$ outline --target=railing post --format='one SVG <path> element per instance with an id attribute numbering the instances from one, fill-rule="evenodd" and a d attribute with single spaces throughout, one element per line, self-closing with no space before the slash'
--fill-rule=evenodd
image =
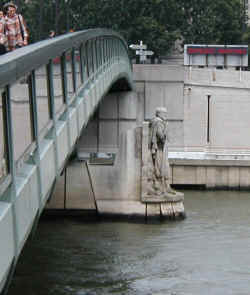
<path id="1" fill-rule="evenodd" d="M 92 67 L 92 71 L 91 76 L 93 80 L 93 76 L 95 72 L 94 56 L 94 50 L 93 46 L 94 48 L 93 39 L 90 41 L 91 49 L 90 53 L 91 57 Z"/>
<path id="2" fill-rule="evenodd" d="M 49 112 L 50 118 L 53 122 L 52 135 L 54 141 L 55 153 L 55 161 L 56 171 L 59 172 L 60 166 L 59 168 L 58 152 L 57 133 L 56 117 L 55 104 L 54 90 L 53 75 L 53 67 L 52 60 L 50 60 L 46 67 L 47 86 L 49 106 Z"/>
<path id="3" fill-rule="evenodd" d="M 109 64 L 110 66 L 112 55 L 112 49 L 111 42 L 111 38 L 108 39 L 109 43 L 108 41 L 109 45 Z"/>
<path id="4" fill-rule="evenodd" d="M 68 150 L 70 150 L 70 135 L 69 118 L 69 103 L 67 87 L 67 75 L 66 70 L 67 72 L 66 63 L 66 53 L 64 52 L 61 57 L 61 73 L 63 92 L 64 101 L 66 105 L 66 119 L 68 134 Z"/>
<path id="5" fill-rule="evenodd" d="M 31 127 L 32 133 L 32 140 L 35 140 L 38 147 L 38 121 L 37 108 L 36 97 L 35 78 L 35 74 L 34 69 L 28 77 L 29 96 L 30 100 L 30 107 L 31 119 L 31 123 L 32 129 Z"/>
<path id="6" fill-rule="evenodd" d="M 35 163 L 37 167 L 38 179 L 38 183 L 39 197 L 38 195 L 39 210 L 42 210 L 42 188 L 41 171 L 41 167 L 40 154 L 41 154 L 39 137 L 38 124 L 38 118 L 37 107 L 36 94 L 35 73 L 34 69 L 28 77 L 29 96 L 30 100 L 30 104 L 31 122 L 33 139 L 36 143 L 36 147 L 37 151 L 35 156 L 31 155 L 33 160 Z"/>
<path id="7" fill-rule="evenodd" d="M 101 63 L 103 69 L 104 63 L 104 38 L 101 38 Z"/>
<path id="8" fill-rule="evenodd" d="M 88 45 L 89 41 L 86 42 L 84 48 L 85 46 L 86 61 L 86 65 L 87 69 L 86 70 L 87 74 L 87 78 L 89 78 L 90 74 L 89 65 L 89 58 Z"/>
<path id="9" fill-rule="evenodd" d="M 5 130 L 7 137 L 7 146 L 8 150 L 7 154 L 8 160 L 8 165 L 9 171 L 11 175 L 12 181 L 9 193 L 12 213 L 13 224 L 13 228 L 15 256 L 15 260 L 17 259 L 18 251 L 18 231 L 17 227 L 16 208 L 16 168 L 14 156 L 13 130 L 12 119 L 11 104 L 10 85 L 7 85 L 5 88 L 3 100 L 4 104 L 4 116 L 6 120 L 5 121 Z"/>
<path id="10" fill-rule="evenodd" d="M 99 64 L 99 58 L 98 54 L 99 52 L 97 48 L 98 48 L 98 45 L 99 41 L 97 37 L 95 40 L 95 49 L 96 63 L 96 71 L 98 74 Z"/>
<path id="11" fill-rule="evenodd" d="M 61 57 L 60 60 L 61 58 L 60 66 L 61 64 L 61 76 L 62 84 L 63 94 L 64 104 L 65 102 L 67 109 L 68 107 L 68 100 L 67 83 L 66 62 L 66 53 L 64 52 Z"/>
<path id="12" fill-rule="evenodd" d="M 5 142 L 7 153 L 7 163 L 9 172 L 11 175 L 13 180 L 14 177 L 15 179 L 15 163 L 14 156 L 13 135 L 13 131 L 12 120 L 11 107 L 10 100 L 11 102 L 10 95 L 10 90 L 9 86 L 10 85 L 6 86 L 4 91 L 3 94 L 3 106 L 4 126 L 4 131 L 5 135 L 6 143 Z"/>
<path id="13" fill-rule="evenodd" d="M 49 116 L 50 118 L 53 122 L 54 128 L 55 126 L 55 109 L 54 94 L 53 77 L 53 70 L 52 61 L 50 60 L 46 67 L 47 88 L 47 92 L 49 105 Z"/>
<path id="14" fill-rule="evenodd" d="M 82 43 L 79 48 L 80 58 L 80 74 L 81 82 L 83 85 L 84 81 L 84 65 L 85 67 L 84 58 L 83 50 L 84 48 L 83 43 Z"/>
<path id="15" fill-rule="evenodd" d="M 75 57 L 75 49 L 73 48 L 71 52 L 71 58 L 72 72 L 72 76 L 73 90 L 75 94 L 77 88 L 76 83 L 76 72 Z"/>

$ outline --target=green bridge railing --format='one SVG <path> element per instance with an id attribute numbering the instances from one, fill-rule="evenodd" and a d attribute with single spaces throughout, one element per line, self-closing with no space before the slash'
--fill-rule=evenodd
<path id="1" fill-rule="evenodd" d="M 100 29 L 95 29 L 66 35 L 34 44 L 0 57 L 0 88 L 1 92 L 0 133 L 0 179 L 3 180 L 8 175 L 13 177 L 16 169 L 23 161 L 26 155 L 34 151 L 43 135 L 55 126 L 56 122 L 60 117 L 66 114 L 75 97 L 81 90 L 90 88 L 101 75 L 109 70 L 113 64 L 121 59 L 129 61 L 126 43 L 120 35 L 112 31 Z M 128 87 L 132 87 L 132 79 L 129 72 L 115 76 L 116 81 L 126 79 Z M 106 90 L 115 83 L 111 80 L 110 85 L 106 85 Z M 11 181 L 11 177 L 7 177 L 7 187 Z"/>
<path id="2" fill-rule="evenodd" d="M 5 283 L 11 264 L 15 263 L 35 221 L 39 216 L 45 205 L 55 182 L 63 169 L 69 156 L 73 151 L 78 138 L 102 98 L 108 91 L 116 89 L 120 90 L 133 88 L 131 64 L 128 55 L 128 47 L 123 38 L 116 32 L 104 29 L 93 29 L 64 35 L 51 39 L 42 41 L 17 50 L 0 57 L 0 231 L 1 241 L 5 239 L 8 243 L 0 243 L 1 262 L 0 267 L 0 293 Z"/>

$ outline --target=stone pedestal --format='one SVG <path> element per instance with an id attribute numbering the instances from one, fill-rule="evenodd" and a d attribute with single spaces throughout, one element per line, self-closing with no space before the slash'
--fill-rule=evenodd
<path id="1" fill-rule="evenodd" d="M 176 192 L 176 194 L 169 194 L 162 196 L 147 196 L 149 197 L 144 196 L 141 201 L 146 204 L 146 215 L 148 218 L 153 217 L 159 217 L 163 219 L 181 219 L 185 218 L 184 201 L 184 194 L 180 192 Z"/>

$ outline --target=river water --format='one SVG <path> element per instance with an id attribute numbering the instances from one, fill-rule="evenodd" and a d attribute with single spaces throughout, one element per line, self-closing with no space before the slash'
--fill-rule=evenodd
<path id="1" fill-rule="evenodd" d="M 197 191 L 185 191 L 185 206 L 187 217 L 184 221 L 147 224 L 127 222 L 87 222 L 77 218 L 57 218 L 41 220 L 34 238 L 28 241 L 19 260 L 14 278 L 11 285 L 8 295 L 62 295 L 66 294 L 83 295 L 104 295 L 108 294 L 137 295 L 194 295 L 199 294 L 208 295 L 250 294 L 250 192 L 219 191 L 215 192 Z"/>

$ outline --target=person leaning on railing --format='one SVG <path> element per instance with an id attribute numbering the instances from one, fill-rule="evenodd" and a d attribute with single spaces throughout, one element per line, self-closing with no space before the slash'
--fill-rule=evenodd
<path id="1" fill-rule="evenodd" d="M 6 14 L 5 19 L 5 30 L 8 44 L 7 45 L 7 49 L 8 51 L 12 51 L 16 49 L 27 45 L 28 43 L 28 33 L 25 21 L 24 20 L 22 15 L 16 13 L 18 7 L 12 2 L 7 2 L 3 7 Z"/>
<path id="2" fill-rule="evenodd" d="M 0 10 L 0 55 L 5 54 L 6 52 L 7 40 L 5 32 L 5 20 L 4 16 L 3 11 Z"/>

